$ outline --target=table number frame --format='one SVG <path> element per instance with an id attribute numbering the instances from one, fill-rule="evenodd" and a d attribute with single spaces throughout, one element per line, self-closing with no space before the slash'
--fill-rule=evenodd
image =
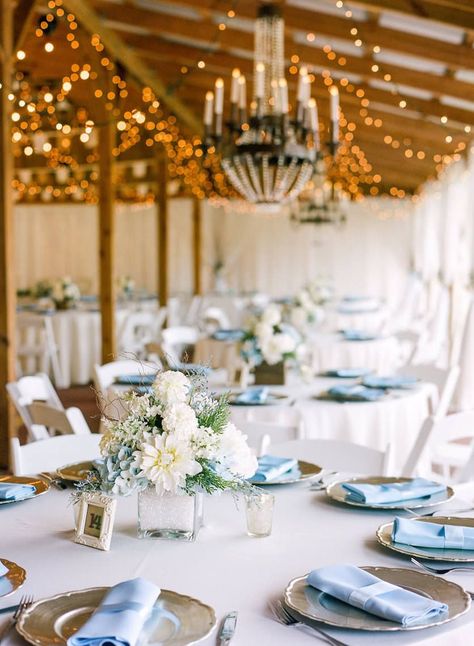
<path id="1" fill-rule="evenodd" d="M 102 550 L 109 551 L 112 536 L 117 500 L 99 492 L 83 492 L 81 496 L 79 504 L 78 522 L 74 539 L 76 543 Z"/>

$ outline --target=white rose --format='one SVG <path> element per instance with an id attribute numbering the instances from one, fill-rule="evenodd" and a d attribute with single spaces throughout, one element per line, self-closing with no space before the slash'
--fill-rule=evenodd
<path id="1" fill-rule="evenodd" d="M 188 398 L 190 387 L 190 381 L 184 374 L 178 371 L 164 371 L 166 372 L 159 373 L 153 385 L 154 390 L 158 399 L 166 406 L 172 404 L 186 402 Z"/>
<path id="2" fill-rule="evenodd" d="M 261 318 L 262 322 L 263 322 L 272 327 L 278 325 L 281 321 L 281 312 L 279 307 L 274 304 L 270 304 L 264 311 Z"/>
<path id="3" fill-rule="evenodd" d="M 261 340 L 267 339 L 272 336 L 273 332 L 273 327 L 262 321 L 257 323 L 255 327 L 255 335 Z"/>
<path id="4" fill-rule="evenodd" d="M 216 460 L 217 462 L 216 471 L 224 477 L 231 477 L 249 478 L 256 472 L 258 465 L 257 460 L 247 443 L 247 436 L 245 435 L 231 423 L 228 423 L 220 436 L 220 444 L 217 451 Z"/>

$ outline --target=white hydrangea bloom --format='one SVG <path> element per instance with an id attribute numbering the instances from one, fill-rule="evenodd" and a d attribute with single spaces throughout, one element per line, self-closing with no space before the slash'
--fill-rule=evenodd
<path id="1" fill-rule="evenodd" d="M 166 371 L 158 374 L 153 386 L 155 392 L 157 397 L 165 406 L 173 404 L 186 402 L 188 398 L 190 389 L 190 382 L 187 376 L 181 372 L 177 371 Z"/>
<path id="2" fill-rule="evenodd" d="M 262 353 L 265 360 L 269 365 L 274 365 L 283 360 L 283 355 L 291 353 L 296 349 L 296 342 L 294 338 L 288 334 L 284 333 L 277 333 L 270 338 L 266 342 L 262 344 Z"/>
<path id="3" fill-rule="evenodd" d="M 262 322 L 263 322 L 272 327 L 278 325 L 281 321 L 281 312 L 279 306 L 274 304 L 270 304 L 264 311 L 261 318 Z"/>
<path id="4" fill-rule="evenodd" d="M 224 477 L 229 477 L 250 478 L 256 471 L 258 466 L 257 459 L 253 454 L 247 443 L 247 436 L 245 435 L 231 423 L 228 423 L 219 437 L 220 441 L 216 457 L 217 465 L 216 470 Z"/>
<path id="5" fill-rule="evenodd" d="M 291 309 L 290 320 L 291 324 L 295 326 L 299 330 L 303 329 L 307 326 L 308 320 L 308 315 L 304 307 L 298 306 Z"/>
<path id="6" fill-rule="evenodd" d="M 267 339 L 272 336 L 273 332 L 273 327 L 270 325 L 262 321 L 261 321 L 256 324 L 255 329 L 255 334 L 259 340 L 263 341 Z"/>

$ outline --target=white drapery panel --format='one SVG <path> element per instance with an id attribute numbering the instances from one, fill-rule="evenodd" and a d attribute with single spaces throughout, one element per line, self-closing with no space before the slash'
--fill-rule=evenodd
<path id="1" fill-rule="evenodd" d="M 276 296 L 295 294 L 305 282 L 319 276 L 331 282 L 339 293 L 360 293 L 387 298 L 391 303 L 399 300 L 410 264 L 410 203 L 402 200 L 373 200 L 349 205 L 347 223 L 342 227 L 307 225 L 296 227 L 285 214 L 272 217 L 254 214 L 226 212 L 203 203 L 203 269 L 205 290 L 215 288 L 215 264 L 222 261 L 224 277 L 229 287 L 237 291 L 261 290 Z M 84 205 L 16 206 L 17 287 L 29 287 L 41 279 L 53 279 L 67 275 L 78 281 L 85 292 L 95 293 L 98 286 L 97 207 Z M 157 239 L 155 206 L 119 206 L 116 210 L 117 244 L 117 277 L 131 275 L 138 287 L 153 291 L 157 290 Z M 184 198 L 170 200 L 169 247 L 170 292 L 192 292 L 192 201 Z"/>

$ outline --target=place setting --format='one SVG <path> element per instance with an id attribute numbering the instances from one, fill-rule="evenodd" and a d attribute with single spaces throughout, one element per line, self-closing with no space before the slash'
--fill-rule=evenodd
<path id="1" fill-rule="evenodd" d="M 0 505 L 5 505 L 17 503 L 36 498 L 38 496 L 47 493 L 50 487 L 49 483 L 39 477 L 15 476 L 0 476 Z"/>

